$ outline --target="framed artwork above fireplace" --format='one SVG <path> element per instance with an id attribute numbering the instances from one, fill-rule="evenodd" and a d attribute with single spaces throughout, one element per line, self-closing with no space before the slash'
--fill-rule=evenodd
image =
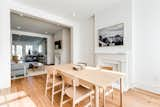
<path id="1" fill-rule="evenodd" d="M 99 29 L 98 30 L 98 39 L 97 37 L 98 41 L 98 47 L 106 47 L 119 46 L 123 46 L 124 44 L 124 24 L 122 23 L 118 24 L 112 26 L 106 27 Z"/>

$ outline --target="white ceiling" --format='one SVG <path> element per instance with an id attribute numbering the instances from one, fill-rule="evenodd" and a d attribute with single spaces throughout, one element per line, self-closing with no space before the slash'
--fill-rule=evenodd
<path id="1" fill-rule="evenodd" d="M 91 16 L 95 13 L 105 9 L 106 8 L 112 6 L 112 4 L 119 2 L 121 1 L 119 0 L 14 0 L 12 1 L 16 1 L 35 8 L 44 10 L 45 11 L 55 14 L 62 17 L 73 18 L 73 13 L 77 14 L 74 17 L 82 19 L 83 18 L 87 18 Z"/>
<path id="2" fill-rule="evenodd" d="M 44 21 L 33 18 L 26 16 L 25 15 L 21 16 L 19 14 L 11 13 L 11 29 L 24 31 L 38 33 L 42 34 L 46 34 L 47 31 L 47 35 L 51 35 L 55 33 L 55 32 L 64 28 L 63 26 L 57 24 L 51 23 Z M 20 29 L 17 29 L 17 27 L 20 27 Z"/>

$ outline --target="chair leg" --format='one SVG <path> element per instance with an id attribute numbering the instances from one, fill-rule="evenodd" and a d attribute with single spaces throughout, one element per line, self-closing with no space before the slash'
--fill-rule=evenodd
<path id="1" fill-rule="evenodd" d="M 63 107 L 63 102 L 64 90 L 64 85 L 65 85 L 63 81 L 62 86 L 61 96 L 60 107 Z"/>
<path id="2" fill-rule="evenodd" d="M 61 93 L 61 98 L 60 107 L 63 107 L 63 95 Z"/>
<path id="3" fill-rule="evenodd" d="M 105 107 L 105 103 L 106 101 L 105 96 L 106 98 L 105 93 L 105 89 L 103 89 L 103 107 Z"/>
<path id="4" fill-rule="evenodd" d="M 52 88 L 52 105 L 54 101 L 54 85 Z"/>
<path id="5" fill-rule="evenodd" d="M 75 107 L 76 104 L 73 102 L 72 105 L 72 107 Z"/>
<path id="6" fill-rule="evenodd" d="M 47 96 L 47 89 L 45 89 L 45 96 Z"/>
<path id="7" fill-rule="evenodd" d="M 48 88 L 47 90 L 48 82 L 48 74 L 46 78 L 46 83 L 45 92 L 45 96 L 47 96 L 47 94 Z"/>
<path id="8" fill-rule="evenodd" d="M 114 93 L 112 91 L 112 101 L 114 97 Z"/>
<path id="9" fill-rule="evenodd" d="M 73 97 L 72 106 L 73 107 L 75 107 L 76 106 L 75 101 L 75 97 Z M 73 94 L 73 96 L 74 96 L 74 95 Z"/>
<path id="10" fill-rule="evenodd" d="M 48 82 L 46 82 L 45 92 L 45 96 L 47 96 L 48 88 L 47 90 Z"/>
<path id="11" fill-rule="evenodd" d="M 92 107 L 92 94 L 90 94 L 90 107 Z"/>

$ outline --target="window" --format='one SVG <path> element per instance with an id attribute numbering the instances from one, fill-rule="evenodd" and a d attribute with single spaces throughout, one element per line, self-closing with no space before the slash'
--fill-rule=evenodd
<path id="1" fill-rule="evenodd" d="M 26 55 L 28 55 L 29 54 L 29 50 L 30 50 L 30 55 L 33 49 L 33 46 L 31 45 L 26 45 Z"/>
<path id="2" fill-rule="evenodd" d="M 21 45 L 17 45 L 16 48 L 16 54 L 19 58 L 20 60 L 22 57 L 22 46 Z"/>
<path id="3" fill-rule="evenodd" d="M 15 55 L 15 45 L 12 45 L 12 55 Z"/>
<path id="4" fill-rule="evenodd" d="M 39 45 L 38 52 L 41 53 L 42 53 L 42 45 Z"/>

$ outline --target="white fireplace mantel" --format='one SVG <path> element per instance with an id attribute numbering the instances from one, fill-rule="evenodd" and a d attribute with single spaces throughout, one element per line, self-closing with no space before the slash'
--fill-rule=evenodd
<path id="1" fill-rule="evenodd" d="M 113 68 L 113 70 L 127 74 L 126 75 L 126 76 L 124 80 L 124 90 L 127 90 L 128 89 L 127 85 L 128 87 L 128 80 L 127 82 L 128 78 L 128 75 L 127 77 L 128 73 L 128 59 L 129 61 L 128 54 L 126 53 L 112 53 L 114 54 L 110 53 L 105 53 L 107 54 L 101 53 L 96 53 L 95 56 L 95 64 L 101 66 L 106 66 L 111 65 Z M 117 68 L 114 67 L 117 66 Z"/>
<path id="2" fill-rule="evenodd" d="M 123 62 L 127 62 L 128 60 L 128 53 L 96 53 L 95 56 L 97 61 L 97 58 L 101 58 L 105 59 L 118 61 Z"/>

